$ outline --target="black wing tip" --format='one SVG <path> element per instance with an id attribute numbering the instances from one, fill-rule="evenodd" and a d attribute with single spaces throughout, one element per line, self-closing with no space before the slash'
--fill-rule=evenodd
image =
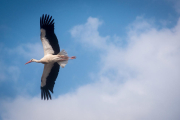
<path id="1" fill-rule="evenodd" d="M 42 99 L 47 100 L 45 99 L 49 100 L 50 99 L 51 101 L 51 98 L 52 100 L 51 95 L 49 91 L 46 87 L 46 86 L 42 87 L 41 88 L 41 99 L 44 100 Z"/>
<path id="2" fill-rule="evenodd" d="M 46 28 L 46 27 L 50 27 L 54 29 L 54 19 L 52 19 L 52 16 L 46 14 L 43 14 L 42 17 L 40 17 L 40 28 Z M 51 19 L 52 19 L 52 20 Z"/>

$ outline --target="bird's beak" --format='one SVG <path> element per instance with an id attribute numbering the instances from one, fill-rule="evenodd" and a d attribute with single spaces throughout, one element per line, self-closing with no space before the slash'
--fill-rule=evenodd
<path id="1" fill-rule="evenodd" d="M 32 62 L 31 60 L 26 63 L 25 64 L 25 65 Z"/>

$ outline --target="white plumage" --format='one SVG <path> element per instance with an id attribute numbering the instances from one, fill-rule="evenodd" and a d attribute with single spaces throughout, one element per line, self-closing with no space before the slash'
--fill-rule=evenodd
<path id="1" fill-rule="evenodd" d="M 52 16 L 46 15 L 43 14 L 41 18 L 40 19 L 40 28 L 41 36 L 40 36 L 44 51 L 44 57 L 41 59 L 40 60 L 32 59 L 25 64 L 27 64 L 33 62 L 41 63 L 45 64 L 44 67 L 43 73 L 41 79 L 41 99 L 51 99 L 51 95 L 49 91 L 51 91 L 53 94 L 53 90 L 56 78 L 57 78 L 60 66 L 63 68 L 64 68 L 66 64 L 67 64 L 69 59 L 73 59 L 77 58 L 75 56 L 71 57 L 68 57 L 67 51 L 63 50 L 60 53 L 60 49 L 57 38 L 54 32 L 54 19 L 52 19 Z"/>

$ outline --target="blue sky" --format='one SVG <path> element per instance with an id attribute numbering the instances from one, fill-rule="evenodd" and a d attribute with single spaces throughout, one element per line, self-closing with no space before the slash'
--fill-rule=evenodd
<path id="1" fill-rule="evenodd" d="M 0 119 L 5 120 L 42 119 L 48 119 L 52 118 L 65 119 L 109 120 L 111 119 L 115 120 L 124 119 L 124 120 L 145 119 L 163 120 L 170 119 L 176 120 L 180 119 L 178 106 L 180 105 L 179 86 L 180 80 L 179 70 L 180 50 L 180 22 L 179 18 L 180 12 L 180 2 L 177 0 L 127 0 L 98 1 L 88 0 L 83 1 L 79 0 L 74 1 L 62 0 L 61 1 L 55 0 L 50 1 L 36 0 L 27 1 L 20 0 L 14 1 L 0 0 L 0 50 L 1 54 L 0 59 L 0 106 Z M 77 59 L 68 62 L 67 66 L 61 69 L 54 88 L 53 100 L 46 102 L 40 100 L 40 81 L 43 70 L 43 64 L 31 63 L 33 64 L 23 65 L 32 58 L 39 59 L 43 58 L 43 51 L 40 39 L 40 18 L 43 14 L 47 14 L 52 15 L 55 20 L 55 32 L 58 38 L 61 50 L 65 49 L 68 53 L 70 57 L 76 55 Z"/>

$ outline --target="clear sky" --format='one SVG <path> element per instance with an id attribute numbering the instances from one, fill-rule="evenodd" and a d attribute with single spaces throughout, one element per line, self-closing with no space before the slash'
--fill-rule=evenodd
<path id="1" fill-rule="evenodd" d="M 0 3 L 0 95 L 0 120 L 37 120 L 41 119 L 48 120 L 60 119 L 65 120 L 153 120 L 180 120 L 180 73 L 180 16 L 180 2 L 176 0 L 76 0 L 10 0 L 1 0 Z M 43 64 L 33 63 L 27 65 L 23 65 L 31 59 L 41 59 L 44 55 L 41 41 L 40 40 L 40 18 L 43 14 L 50 14 L 55 20 L 55 33 L 58 39 L 60 46 L 60 50 L 65 49 L 69 56 L 75 56 L 78 58 L 68 62 L 65 68 L 61 68 L 55 84 L 54 91 L 51 101 L 42 101 L 40 98 L 40 87 L 41 77 L 43 70 Z"/>

